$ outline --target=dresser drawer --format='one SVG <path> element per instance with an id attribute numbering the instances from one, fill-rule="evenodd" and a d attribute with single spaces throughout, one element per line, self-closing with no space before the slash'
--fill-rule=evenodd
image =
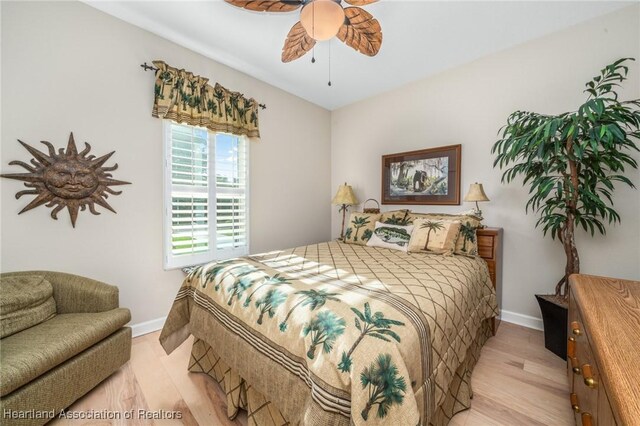
<path id="1" fill-rule="evenodd" d="M 574 359 L 568 359 L 568 368 L 572 384 L 571 404 L 576 412 L 576 425 L 611 426 L 640 426 L 640 368 L 640 351 L 637 346 L 640 339 L 640 281 L 632 281 L 613 278 L 573 274 L 569 277 L 570 297 L 568 334 L 570 339 L 568 349 L 574 350 Z M 579 366 L 576 373 L 572 370 L 574 363 Z"/>
<path id="2" fill-rule="evenodd" d="M 570 377 L 571 391 L 570 400 L 575 413 L 576 425 L 593 426 L 598 425 L 599 409 L 599 373 L 589 340 L 589 333 L 584 324 L 580 312 L 572 298 L 570 302 L 568 356 L 568 365 Z"/>

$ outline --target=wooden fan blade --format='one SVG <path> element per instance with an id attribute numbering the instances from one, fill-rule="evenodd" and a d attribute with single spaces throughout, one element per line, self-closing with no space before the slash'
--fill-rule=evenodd
<path id="1" fill-rule="evenodd" d="M 357 51 L 368 56 L 374 56 L 379 52 L 382 42 L 382 31 L 379 23 L 369 12 L 357 7 L 344 8 L 345 14 L 345 23 L 340 29 L 337 36 L 343 42 Z"/>
<path id="2" fill-rule="evenodd" d="M 376 2 L 379 0 L 345 0 L 346 2 L 347 3 L 353 6 L 365 6 Z"/>
<path id="3" fill-rule="evenodd" d="M 237 7 L 253 11 L 276 12 L 289 12 L 297 9 L 304 3 L 300 0 L 225 0 L 225 2 Z"/>
<path id="4" fill-rule="evenodd" d="M 286 63 L 302 57 L 307 52 L 315 45 L 316 41 L 308 35 L 306 31 L 302 26 L 301 22 L 297 22 L 291 29 L 288 34 L 282 52 L 282 62 Z"/>

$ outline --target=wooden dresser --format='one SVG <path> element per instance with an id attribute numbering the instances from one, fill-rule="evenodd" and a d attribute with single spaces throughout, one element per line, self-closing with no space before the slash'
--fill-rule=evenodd
<path id="1" fill-rule="evenodd" d="M 487 263 L 491 280 L 496 291 L 496 298 L 499 305 L 501 300 L 502 284 L 502 228 L 494 228 L 487 227 L 477 230 L 477 237 L 478 253 Z M 499 323 L 499 318 L 492 318 L 492 331 L 495 336 Z"/>
<path id="2" fill-rule="evenodd" d="M 614 425 L 625 426 L 640 425 L 640 282 L 584 275 L 571 275 L 570 280 L 570 294 L 567 362 L 571 388 L 570 401 L 575 414 L 576 424 L 585 426 L 594 425 L 605 426 Z"/>

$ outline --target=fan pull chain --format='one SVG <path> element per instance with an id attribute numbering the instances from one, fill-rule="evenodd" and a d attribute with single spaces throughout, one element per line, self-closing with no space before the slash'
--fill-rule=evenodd
<path id="1" fill-rule="evenodd" d="M 331 79 L 331 41 L 329 41 L 329 55 L 328 59 L 329 73 L 329 77 L 328 86 L 330 87 L 332 86 Z"/>
<path id="2" fill-rule="evenodd" d="M 312 9 L 312 38 L 315 38 L 315 4 L 311 4 Z M 311 63 L 315 63 L 316 62 L 315 55 L 315 42 L 314 45 L 312 49 L 312 56 Z"/>

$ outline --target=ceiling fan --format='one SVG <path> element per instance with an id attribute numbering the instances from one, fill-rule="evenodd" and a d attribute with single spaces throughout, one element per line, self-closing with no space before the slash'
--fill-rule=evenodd
<path id="1" fill-rule="evenodd" d="M 379 22 L 368 12 L 357 6 L 366 6 L 378 0 L 344 0 L 353 7 L 343 8 L 341 0 L 224 0 L 229 4 L 252 11 L 269 12 L 289 12 L 302 8 L 300 14 L 300 21 L 295 24 L 288 33 L 282 52 L 282 62 L 289 62 L 301 57 L 315 46 L 316 41 L 328 40 L 336 36 L 343 42 L 357 51 L 368 56 L 374 56 L 379 52 L 382 42 L 382 32 Z"/>

